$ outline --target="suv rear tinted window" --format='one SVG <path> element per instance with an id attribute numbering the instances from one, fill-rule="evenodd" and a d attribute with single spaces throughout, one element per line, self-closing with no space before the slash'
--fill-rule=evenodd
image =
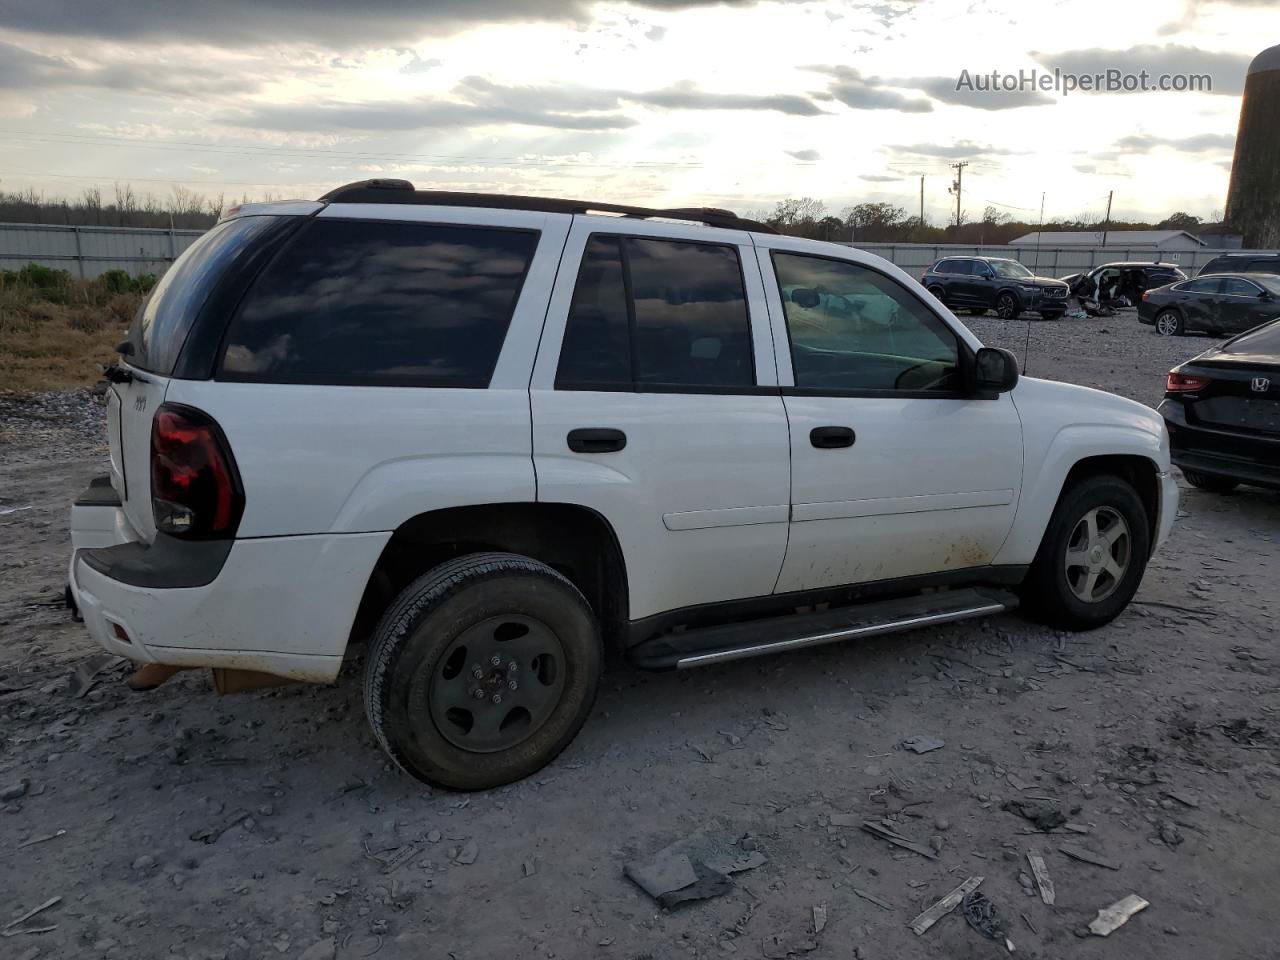
<path id="1" fill-rule="evenodd" d="M 260 275 L 232 323 L 219 375 L 225 379 L 304 383 L 485 387 L 492 375 L 538 236 L 534 231 L 418 223 L 317 219 L 306 226 Z"/>
<path id="2" fill-rule="evenodd" d="M 737 250 L 729 245 L 596 234 L 588 240 L 571 305 L 556 378 L 557 388 L 614 390 L 653 387 L 743 387 L 755 385 L 745 291 Z"/>
<path id="3" fill-rule="evenodd" d="M 165 375 L 172 373 L 177 359 L 200 310 L 210 293 L 240 256 L 279 225 L 281 218 L 268 216 L 253 216 L 229 220 L 218 224 L 202 235 L 176 259 L 157 284 L 133 320 L 128 337 L 133 352 L 126 357 L 130 365 Z"/>
<path id="4" fill-rule="evenodd" d="M 939 262 L 935 268 L 935 272 L 945 274 L 968 275 L 972 273 L 972 261 L 966 260 L 944 260 Z"/>

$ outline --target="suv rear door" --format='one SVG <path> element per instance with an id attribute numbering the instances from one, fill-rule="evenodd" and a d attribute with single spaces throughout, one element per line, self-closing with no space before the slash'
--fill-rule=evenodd
<path id="1" fill-rule="evenodd" d="M 764 294 L 749 235 L 738 231 L 614 218 L 575 216 L 553 291 L 532 380 L 533 449 L 539 501 L 581 504 L 598 512 L 614 527 L 627 566 L 630 616 L 635 619 L 689 605 L 766 595 L 773 591 L 786 547 L 789 485 L 787 420 L 778 388 Z"/>
<path id="2" fill-rule="evenodd" d="M 776 588 L 780 593 L 982 567 L 992 562 L 1012 525 L 1022 480 L 1022 425 L 1010 393 L 986 400 L 963 393 L 961 369 L 976 341 L 964 338 L 915 295 L 892 265 L 856 252 L 846 258 L 815 253 L 813 247 L 788 237 L 756 237 L 778 354 L 779 378 L 790 425 L 792 485 L 792 520 L 786 559 Z M 813 299 L 803 292 L 818 287 L 865 305 L 853 320 L 814 315 Z"/>

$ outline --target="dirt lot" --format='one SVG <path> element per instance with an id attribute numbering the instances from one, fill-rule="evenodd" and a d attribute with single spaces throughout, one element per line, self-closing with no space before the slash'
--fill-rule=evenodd
<path id="1" fill-rule="evenodd" d="M 1138 958 L 1275 957 L 1274 909 L 1280 857 L 1280 701 L 1273 619 L 1279 611 L 1280 497 L 1249 488 L 1223 498 L 1184 488 L 1182 516 L 1129 611 L 1108 628 L 1079 636 L 1047 632 L 1013 616 L 678 674 L 648 675 L 614 664 L 583 735 L 542 775 L 501 790 L 465 796 L 431 791 L 388 766 L 374 744 L 361 709 L 358 659 L 335 687 L 292 687 L 219 699 L 205 675 L 185 674 L 151 694 L 130 693 L 113 667 L 80 699 L 70 693 L 69 673 L 97 652 L 59 605 L 66 570 L 68 501 L 102 465 L 101 413 L 82 393 L 0 406 L 0 926 L 57 896 L 60 901 L 5 933 L 3 958 L 514 958 L 814 957 L 825 958 L 993 957 L 1006 952 L 953 913 L 919 937 L 906 924 L 967 877 L 979 875 L 1021 957 Z M 1034 324 L 1029 371 L 1157 402 L 1167 367 L 1206 348 L 1206 339 L 1161 340 L 1130 317 Z M 622 874 L 625 864 L 699 830 L 767 857 L 724 895 L 664 912 Z M 1106 906 L 1133 892 L 1151 905 L 1105 940 L 1082 929 Z M 1047 834 L 1003 806 L 1012 799 L 1043 803 L 1068 821 Z M 970 323 L 989 344 L 1021 347 L 1026 324 L 981 318 Z M 1040 851 L 1057 892 L 1054 907 L 1032 892 L 1027 851 Z M 934 859 L 871 836 L 857 825 L 884 817 Z M 938 737 L 946 746 L 919 755 L 900 746 L 910 736 Z M 1091 850 L 1115 869 L 1067 857 L 1062 846 Z"/>

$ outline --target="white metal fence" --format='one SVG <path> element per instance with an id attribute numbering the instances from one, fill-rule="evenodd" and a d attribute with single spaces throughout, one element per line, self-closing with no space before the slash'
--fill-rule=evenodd
<path id="1" fill-rule="evenodd" d="M 159 274 L 204 231 L 197 229 L 168 229 L 74 226 L 0 223 L 0 269 L 14 269 L 30 262 L 69 271 L 74 277 L 91 278 L 116 267 L 135 275 L 145 273 Z M 1128 248 L 1113 246 L 1032 247 L 1005 245 L 976 246 L 899 243 L 858 243 L 849 244 L 885 258 L 916 275 L 943 256 L 987 256 L 1015 258 L 1038 274 L 1058 277 L 1117 261 L 1161 261 L 1174 263 L 1191 276 L 1218 254 L 1255 252 L 1204 248 L 1194 251 L 1157 251 L 1150 248 Z"/>
<path id="2" fill-rule="evenodd" d="M 1224 253 L 1274 252 L 1201 248 L 1194 251 L 1158 251 L 1151 248 L 1128 248 L 1116 246 L 1100 246 L 1042 247 L 1037 250 L 1034 246 L 995 245 L 981 246 L 954 245 L 860 243 L 850 245 L 885 258 L 910 273 L 919 274 L 939 258 L 949 256 L 986 256 L 1016 259 L 1038 275 L 1058 277 L 1080 272 L 1105 263 L 1129 261 L 1162 262 L 1173 263 L 1189 276 L 1193 276 L 1210 260 Z"/>
<path id="3" fill-rule="evenodd" d="M 54 268 L 66 270 L 76 277 L 93 278 L 110 269 L 122 269 L 134 275 L 149 273 L 160 275 L 176 257 L 205 231 L 197 229 L 172 229 L 74 226 L 0 223 L 0 269 L 12 270 L 32 262 Z"/>

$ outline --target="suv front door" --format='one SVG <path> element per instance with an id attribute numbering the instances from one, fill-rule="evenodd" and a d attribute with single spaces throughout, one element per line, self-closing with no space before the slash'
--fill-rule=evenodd
<path id="1" fill-rule="evenodd" d="M 790 482 L 786 414 L 779 395 L 764 291 L 749 236 L 739 231 L 579 215 L 571 228 L 552 295 L 531 384 L 534 459 L 538 500 L 584 505 L 608 520 L 617 536 L 627 568 L 630 616 L 633 620 L 689 605 L 767 595 L 774 587 L 786 548 Z"/>
<path id="2" fill-rule="evenodd" d="M 777 349 L 778 373 L 791 430 L 792 516 L 788 549 L 776 590 L 786 592 L 985 567 L 994 559 L 1014 520 L 1022 473 L 1022 428 L 1016 409 L 1008 394 L 990 400 L 965 394 L 962 369 L 978 344 L 967 331 L 955 330 L 914 295 L 897 270 L 880 260 L 815 256 L 802 243 L 782 238 L 756 238 Z M 809 292 L 819 287 L 858 306 L 853 319 L 827 315 Z"/>

